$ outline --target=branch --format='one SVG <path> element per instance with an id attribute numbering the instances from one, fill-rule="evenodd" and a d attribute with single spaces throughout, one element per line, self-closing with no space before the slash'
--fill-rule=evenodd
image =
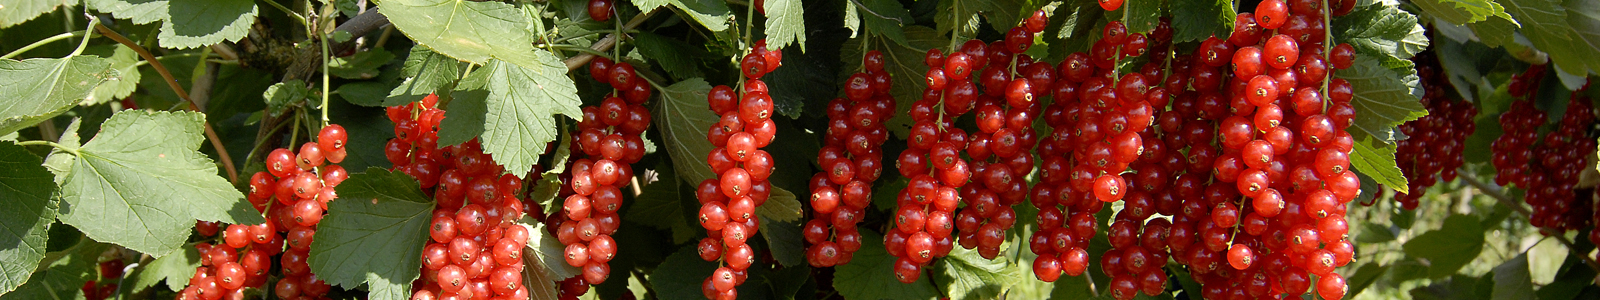
<path id="1" fill-rule="evenodd" d="M 329 44 L 329 53 L 341 53 L 354 47 L 357 36 L 361 37 L 390 24 L 386 16 L 379 13 L 380 9 L 373 8 L 347 20 L 336 27 L 333 31 L 343 31 L 349 33 L 352 38 L 347 41 Z M 308 79 L 322 69 L 321 47 L 313 46 L 304 49 L 295 54 L 295 58 L 282 79 L 284 81 L 295 79 Z M 317 41 L 322 38 L 312 37 Z M 328 33 L 317 33 L 325 36 Z"/>
<path id="2" fill-rule="evenodd" d="M 1464 169 L 1458 169 L 1458 178 L 1465 182 L 1504 205 L 1511 208 L 1525 219 L 1531 218 L 1531 212 L 1515 200 L 1500 191 L 1504 188 L 1489 184 L 1478 179 L 1471 173 Z M 1577 246 L 1573 241 L 1567 238 L 1563 232 L 1559 232 L 1552 229 L 1539 227 L 1538 230 L 1545 235 L 1558 241 L 1573 251 L 1577 252 Z M 1580 254 L 1579 257 L 1591 268 L 1600 272 L 1600 262 L 1597 262 L 1594 258 L 1584 254 Z"/>
<path id="3" fill-rule="evenodd" d="M 564 61 L 569 71 L 578 69 L 584 66 L 598 55 L 589 53 L 584 53 L 569 58 Z M 616 33 L 612 33 L 591 45 L 590 49 L 603 53 L 609 50 L 617 43 L 620 38 Z M 654 10 L 637 15 L 626 23 L 623 29 L 624 31 L 633 29 L 639 26 L 650 17 L 662 9 L 658 8 Z"/>
<path id="4" fill-rule="evenodd" d="M 203 113 L 205 111 L 193 102 L 185 89 L 176 81 L 174 77 L 159 60 L 143 47 L 101 24 L 96 24 L 95 29 L 102 34 L 128 47 L 136 52 L 158 72 L 169 86 L 181 99 L 187 103 L 189 110 Z M 209 122 L 203 122 L 206 137 L 218 154 L 231 183 L 238 183 L 238 173 L 228 152 L 222 141 Z"/>

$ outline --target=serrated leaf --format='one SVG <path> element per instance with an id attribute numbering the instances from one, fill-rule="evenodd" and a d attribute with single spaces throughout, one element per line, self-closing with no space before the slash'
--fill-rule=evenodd
<path id="1" fill-rule="evenodd" d="M 125 45 L 117 44 L 112 55 L 105 59 L 111 64 L 110 68 L 115 71 L 118 76 L 109 79 L 99 84 L 90 96 L 84 99 L 79 105 L 88 106 L 101 104 L 127 97 L 135 91 L 142 77 L 142 73 L 137 70 L 139 59 L 136 53 Z"/>
<path id="2" fill-rule="evenodd" d="M 765 32 L 768 49 L 781 49 L 791 44 L 798 44 L 803 52 L 806 47 L 805 22 L 804 9 L 800 0 L 772 0 L 764 2 L 764 8 L 766 13 Z"/>
<path id="3" fill-rule="evenodd" d="M 639 11 L 650 11 L 660 7 L 670 5 L 692 18 L 702 26 L 711 31 L 720 32 L 729 29 L 728 24 L 733 15 L 724 1 L 708 0 L 632 0 L 633 4 L 641 9 Z"/>
<path id="4" fill-rule="evenodd" d="M 378 76 L 379 68 L 393 60 L 395 56 L 387 50 L 379 49 L 358 52 L 352 55 L 332 58 L 328 66 L 329 68 L 328 73 L 340 78 L 351 79 L 370 79 Z"/>
<path id="5" fill-rule="evenodd" d="M 1486 20 L 1491 17 L 1498 17 L 1510 21 L 1515 21 L 1505 10 L 1501 5 L 1490 0 L 1418 0 L 1411 2 L 1427 14 L 1444 21 L 1458 25 L 1462 25 Z"/>
<path id="6" fill-rule="evenodd" d="M 522 257 L 526 268 L 522 273 L 523 285 L 529 293 L 529 299 L 536 300 L 557 300 L 560 288 L 559 281 L 564 280 L 554 276 L 542 262 L 537 254 L 531 255 L 527 248 L 520 249 L 523 253 Z M 530 219 L 535 226 L 522 225 L 532 234 L 539 234 L 539 238 L 530 238 L 529 241 L 545 239 L 547 232 L 542 229 L 542 223 Z"/>
<path id="7" fill-rule="evenodd" d="M 481 97 L 466 97 L 454 99 L 449 107 L 454 108 L 458 106 L 473 107 L 475 101 L 482 101 L 482 123 L 474 124 L 448 121 L 451 115 L 447 109 L 447 119 L 441 125 L 440 145 L 458 144 L 467 140 L 457 136 L 446 142 L 444 131 L 452 127 L 469 128 L 482 125 L 482 134 L 478 135 L 484 151 L 509 172 L 520 177 L 525 176 L 538 161 L 547 144 L 559 136 L 557 114 L 580 119 L 582 114 L 576 88 L 571 78 L 567 77 L 565 64 L 547 51 L 537 50 L 538 69 L 529 69 L 510 63 L 493 60 L 483 68 L 475 71 L 457 87 L 457 94 L 468 88 L 480 87 L 488 92 Z M 480 112 L 467 111 L 470 116 Z M 479 90 L 468 90 L 480 95 Z"/>
<path id="8" fill-rule="evenodd" d="M 699 258 L 694 245 L 686 245 L 667 257 L 648 277 L 651 285 L 660 300 L 697 300 L 706 298 L 700 288 L 703 279 L 709 277 L 717 267 L 716 263 L 705 261 Z"/>
<path id="9" fill-rule="evenodd" d="M 1478 22 L 1465 25 L 1471 29 L 1479 41 L 1490 47 L 1527 48 L 1516 41 L 1516 31 L 1519 27 L 1514 20 L 1496 19 L 1489 19 Z"/>
<path id="10" fill-rule="evenodd" d="M 408 175 L 373 167 L 363 173 L 353 174 L 335 189 L 341 198 L 328 203 L 328 213 L 319 224 L 307 262 L 313 272 L 327 284 L 353 289 L 364 284 L 368 287 L 370 299 L 409 299 L 409 284 L 420 275 L 422 249 L 429 238 L 427 230 L 435 204 L 421 190 L 417 181 Z"/>
<path id="11" fill-rule="evenodd" d="M 1529 268 L 1528 253 L 1523 253 L 1493 268 L 1493 286 L 1491 299 L 1539 299 L 1535 293 Z"/>
<path id="12" fill-rule="evenodd" d="M 937 281 L 943 283 L 947 294 L 966 299 L 984 299 L 995 298 L 1004 293 L 1013 285 L 1028 279 L 1024 277 L 1021 269 L 1010 264 L 1008 258 L 998 258 L 993 260 L 982 258 L 977 251 L 966 249 L 962 247 L 954 247 L 947 257 L 939 260 L 934 266 L 933 274 L 938 277 Z"/>
<path id="13" fill-rule="evenodd" d="M 56 216 L 57 202 L 51 197 L 55 190 L 53 175 L 42 167 L 43 159 L 10 142 L 0 142 L 0 204 L 7 208 L 0 210 L 0 294 L 5 294 L 24 284 L 44 256 L 49 228 Z"/>
<path id="14" fill-rule="evenodd" d="M 18 0 L 16 1 L 9 1 L 4 4 L 0 4 L 0 28 L 4 28 L 23 23 L 46 13 L 54 11 L 61 6 L 75 6 L 79 2 L 76 0 Z"/>
<path id="15" fill-rule="evenodd" d="M 859 21 L 865 25 L 866 31 L 869 35 L 880 36 L 886 38 L 902 45 L 910 45 L 903 28 L 915 22 L 909 12 L 900 2 L 892 0 L 860 0 L 861 6 L 855 6 L 853 2 L 846 1 L 849 6 L 847 13 L 853 13 L 859 17 Z M 851 21 L 847 16 L 846 22 Z"/>
<path id="16" fill-rule="evenodd" d="M 1428 113 L 1419 101 L 1420 87 L 1419 78 L 1414 74 L 1403 75 L 1392 70 L 1382 67 L 1376 59 L 1368 56 L 1358 56 L 1351 68 L 1335 72 L 1335 77 L 1347 80 L 1351 85 L 1354 91 L 1351 103 L 1359 117 L 1355 118 L 1348 130 L 1359 140 L 1364 134 L 1385 143 L 1394 141 L 1398 137 L 1394 129 L 1400 124 L 1417 119 Z"/>
<path id="17" fill-rule="evenodd" d="M 766 202 L 756 209 L 756 214 L 760 216 L 781 222 L 792 222 L 798 220 L 803 216 L 802 205 L 798 200 L 796 195 L 789 191 L 776 187 L 772 187 L 771 194 Z"/>
<path id="18" fill-rule="evenodd" d="M 86 281 L 98 278 L 97 267 L 97 257 L 111 246 L 107 244 L 100 243 L 90 239 L 81 239 L 78 244 L 60 252 L 50 252 L 48 256 L 60 257 L 47 266 L 38 266 L 42 271 L 32 273 L 27 282 L 9 293 L 0 296 L 0 300 L 66 299 L 84 299 L 81 288 Z"/>
<path id="19" fill-rule="evenodd" d="M 897 280 L 893 271 L 897 258 L 888 254 L 881 243 L 873 242 L 863 242 L 861 248 L 854 254 L 850 263 L 835 267 L 833 286 L 845 299 L 934 299 L 940 295 L 926 275 L 921 277 L 913 283 L 905 284 Z M 883 236 L 872 230 L 863 228 L 859 231 L 863 241 L 881 241 Z"/>
<path id="20" fill-rule="evenodd" d="M 101 58 L 89 56 L 78 56 L 58 59 L 0 60 L 0 95 L 8 95 L 0 100 L 0 134 L 10 133 L 25 128 L 64 112 L 90 95 L 93 90 L 112 75 L 109 62 Z"/>
<path id="21" fill-rule="evenodd" d="M 803 242 L 802 228 L 803 224 L 800 220 L 786 221 L 777 221 L 764 216 L 759 216 L 760 233 L 766 241 L 770 252 L 774 259 L 784 266 L 789 267 L 804 265 L 805 246 Z"/>
<path id="22" fill-rule="evenodd" d="M 1550 60 L 1563 72 L 1559 72 L 1564 83 L 1568 83 L 1568 78 L 1577 77 L 1576 85 L 1582 86 L 1584 76 L 1569 76 L 1568 73 L 1585 75 L 1600 71 L 1600 61 L 1595 61 L 1595 57 L 1600 56 L 1600 4 L 1593 1 L 1565 1 L 1563 7 L 1567 12 L 1568 24 L 1572 30 L 1570 31 L 1571 42 L 1545 45 L 1549 40 L 1534 45 L 1547 52 L 1550 56 Z M 1575 84 L 1568 84 L 1569 88 Z"/>
<path id="23" fill-rule="evenodd" d="M 1389 266 L 1381 265 L 1375 262 L 1367 262 L 1355 270 L 1348 279 L 1347 295 L 1358 295 L 1368 287 L 1374 283 L 1389 270 Z"/>
<path id="24" fill-rule="evenodd" d="M 443 87 L 459 79 L 461 61 L 437 53 L 425 47 L 412 47 L 405 61 L 402 71 L 402 75 L 405 79 L 400 85 L 392 90 L 387 98 L 383 101 L 382 106 L 396 106 L 418 101 L 427 95 L 434 93 Z"/>
<path id="25" fill-rule="evenodd" d="M 333 93 L 339 96 L 347 102 L 356 105 L 368 107 L 375 107 L 382 106 L 384 100 L 394 84 L 377 81 L 363 81 L 357 82 L 345 83 L 334 89 Z"/>
<path id="26" fill-rule="evenodd" d="M 197 219 L 236 224 L 258 224 L 266 221 L 227 180 L 218 175 L 216 164 L 198 150 L 203 139 L 204 114 L 190 112 L 163 112 L 128 110 L 117 113 L 103 123 L 98 134 L 80 148 L 53 155 L 72 155 L 77 159 L 61 186 L 62 206 L 60 220 L 79 229 L 88 237 L 159 257 L 165 256 L 183 245 Z"/>
<path id="27" fill-rule="evenodd" d="M 1450 215 L 1443 223 L 1440 229 L 1427 232 L 1408 241 L 1403 246 L 1404 252 L 1409 256 L 1427 259 L 1429 264 L 1429 278 L 1440 278 L 1453 274 L 1462 267 L 1476 258 L 1483 248 L 1484 234 L 1477 219 L 1469 215 Z"/>
<path id="28" fill-rule="evenodd" d="M 1336 18 L 1330 25 L 1340 41 L 1351 45 L 1361 54 L 1368 56 L 1387 56 L 1402 60 L 1411 58 L 1428 47 L 1429 41 L 1425 30 L 1414 15 L 1391 5 L 1376 4 L 1358 8 L 1344 17 Z"/>
<path id="29" fill-rule="evenodd" d="M 1156 28 L 1160 21 L 1159 17 L 1163 15 L 1162 8 L 1166 1 L 1158 0 L 1137 0 L 1124 2 L 1123 17 L 1123 22 L 1127 27 L 1128 33 L 1148 33 L 1152 31 Z"/>
<path id="30" fill-rule="evenodd" d="M 111 13 L 116 19 L 129 19 L 136 24 L 147 24 L 153 22 L 166 20 L 169 15 L 168 8 L 169 1 L 163 1 L 159 0 L 153 1 L 115 0 L 84 0 L 88 7 L 98 11 Z"/>
<path id="31" fill-rule="evenodd" d="M 196 268 L 201 266 L 198 250 L 192 247 L 186 247 L 181 251 L 156 259 L 147 265 L 140 267 L 136 273 L 130 275 L 134 280 L 131 292 L 138 292 L 164 281 L 168 289 L 172 291 L 180 291 L 186 287 L 189 281 L 196 272 Z"/>
<path id="32" fill-rule="evenodd" d="M 704 49 L 680 40 L 668 38 L 648 32 L 640 32 L 633 35 L 634 41 L 640 54 L 659 64 L 661 68 L 674 78 L 683 79 L 703 76 L 703 72 L 698 67 L 697 58 L 708 55 Z"/>
<path id="33" fill-rule="evenodd" d="M 252 0 L 169 0 L 169 12 L 158 36 L 161 46 L 168 48 L 184 49 L 202 47 L 227 41 L 239 41 L 249 33 L 250 25 L 254 23 L 259 9 Z"/>
<path id="34" fill-rule="evenodd" d="M 1367 138 L 1354 143 L 1353 151 L 1349 155 L 1352 169 L 1371 178 L 1379 184 L 1401 193 L 1409 193 L 1409 187 L 1407 183 L 1407 179 L 1397 165 L 1395 155 L 1397 148 L 1395 144 L 1375 141 L 1371 138 Z"/>
<path id="35" fill-rule="evenodd" d="M 1230 0 L 1181 0 L 1172 2 L 1172 16 L 1173 42 L 1178 43 L 1204 40 L 1209 37 L 1227 38 L 1231 33 L 1233 20 L 1236 14 Z"/>
<path id="36" fill-rule="evenodd" d="M 302 81 L 298 79 L 293 79 L 287 81 L 275 83 L 267 88 L 262 95 L 266 103 L 267 108 L 267 112 L 273 115 L 280 115 L 287 112 L 290 108 L 299 104 L 314 96 L 315 91 L 310 88 Z"/>
<path id="37" fill-rule="evenodd" d="M 899 44 L 882 38 L 851 39 L 841 47 L 840 59 L 843 67 L 836 82 L 844 82 L 854 70 L 858 70 L 863 56 L 861 42 L 869 43 L 865 49 L 878 50 L 884 54 L 885 68 L 894 82 L 891 86 L 891 95 L 897 99 L 896 115 L 884 124 L 892 132 L 901 137 L 905 137 L 909 131 L 911 123 L 910 116 L 901 112 L 908 111 L 914 99 L 921 99 L 922 92 L 926 87 L 925 77 L 928 67 L 922 62 L 928 49 L 946 46 L 949 40 L 929 28 L 915 25 L 904 28 L 910 45 Z"/>
<path id="38" fill-rule="evenodd" d="M 692 186 L 704 180 L 717 177 L 711 167 L 704 162 L 704 156 L 715 148 L 704 138 L 712 125 L 720 119 L 708 109 L 707 96 L 711 87 L 704 79 L 694 78 L 676 83 L 660 90 L 663 101 L 657 105 L 657 110 L 653 114 L 663 137 L 663 143 L 677 173 L 677 178 Z"/>
<path id="39" fill-rule="evenodd" d="M 1008 31 L 1012 28 L 1021 25 L 1022 21 L 1049 1 L 1009 0 L 990 0 L 989 10 L 985 10 L 979 13 L 987 20 L 991 28 L 998 32 L 1003 33 Z"/>
<path id="40" fill-rule="evenodd" d="M 395 27 L 418 43 L 446 56 L 484 66 L 493 58 L 530 68 L 538 67 L 539 59 L 534 51 L 532 37 L 533 33 L 524 26 L 529 17 L 524 11 L 510 4 L 494 1 L 420 0 L 393 0 L 379 2 L 380 10 Z"/>
<path id="41" fill-rule="evenodd" d="M 1566 23 L 1566 12 L 1561 6 L 1560 1 L 1554 0 L 1500 0 L 1496 2 L 1502 5 L 1506 13 L 1512 15 L 1515 19 L 1511 23 L 1520 27 L 1525 35 L 1529 35 L 1530 40 L 1535 39 L 1534 34 L 1555 41 L 1568 41 L 1570 28 Z"/>

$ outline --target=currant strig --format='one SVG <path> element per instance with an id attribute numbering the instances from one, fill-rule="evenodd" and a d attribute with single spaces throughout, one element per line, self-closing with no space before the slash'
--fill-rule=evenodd
<path id="1" fill-rule="evenodd" d="M 810 199 L 811 219 L 804 225 L 802 233 L 809 246 L 806 251 L 807 262 L 816 268 L 847 264 L 861 245 L 861 235 L 856 227 L 870 202 L 873 182 L 881 175 L 883 155 L 881 147 L 889 135 L 884 123 L 894 116 L 895 103 L 890 93 L 889 75 L 884 69 L 884 54 L 873 49 L 863 56 L 863 71 L 853 74 L 845 86 L 846 97 L 834 99 L 828 103 L 829 126 L 817 158 L 824 171 L 813 176 L 809 182 L 812 195 Z"/>
<path id="2" fill-rule="evenodd" d="M 573 193 L 564 198 L 558 233 L 570 230 L 577 232 L 559 240 L 566 245 L 565 256 L 567 264 L 583 270 L 582 283 L 596 285 L 604 282 L 609 274 L 609 261 L 616 255 L 617 245 L 611 234 L 615 231 L 620 219 L 618 212 L 622 205 L 622 189 L 630 185 L 634 177 L 631 164 L 638 162 L 644 155 L 641 134 L 649 128 L 651 117 L 648 108 L 643 105 L 651 96 L 651 87 L 647 81 L 635 75 L 633 67 L 625 62 L 614 62 L 605 58 L 595 58 L 589 65 L 591 75 L 597 80 L 608 84 L 615 89 L 600 105 L 583 107 L 584 119 L 577 126 L 579 130 L 572 144 L 584 157 L 570 162 L 568 187 Z"/>
<path id="3" fill-rule="evenodd" d="M 1450 84 L 1436 56 L 1430 51 L 1424 51 L 1412 59 L 1416 64 L 1422 87 L 1426 89 L 1421 102 L 1428 110 L 1428 115 L 1400 126 L 1400 131 L 1411 138 L 1397 142 L 1397 161 L 1408 181 L 1408 189 L 1413 192 L 1395 198 L 1407 209 L 1415 209 L 1424 191 L 1438 181 L 1454 181 L 1458 170 L 1462 165 L 1466 139 L 1475 129 L 1474 119 L 1478 112 L 1476 106 L 1468 102 L 1447 97 Z"/>
<path id="4" fill-rule="evenodd" d="M 774 113 L 774 105 L 765 83 L 759 79 L 780 65 L 782 54 L 777 48 L 769 50 L 764 40 L 758 40 L 742 59 L 739 66 L 743 81 L 738 93 L 729 86 L 715 86 L 707 96 L 709 108 L 722 118 L 709 129 L 707 138 L 715 148 L 708 154 L 707 162 L 719 177 L 705 180 L 697 186 L 697 198 L 701 205 L 698 217 L 699 224 L 707 230 L 708 237 L 702 239 L 697 246 L 700 257 L 708 261 L 720 261 L 720 266 L 703 282 L 702 292 L 708 299 L 737 299 L 735 287 L 743 283 L 747 276 L 746 270 L 755 262 L 755 253 L 746 242 L 759 228 L 759 220 L 754 210 L 766 202 L 773 188 L 767 179 L 772 174 L 775 163 L 770 154 L 760 148 L 770 145 L 776 133 L 776 124 L 770 119 Z"/>

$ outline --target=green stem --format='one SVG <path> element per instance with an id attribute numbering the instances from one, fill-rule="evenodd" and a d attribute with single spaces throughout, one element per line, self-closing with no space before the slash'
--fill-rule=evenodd
<path id="1" fill-rule="evenodd" d="M 328 107 L 330 95 L 330 84 L 329 67 L 330 59 L 327 35 L 318 35 L 322 37 L 320 43 L 321 47 L 322 71 L 322 93 L 321 97 L 322 102 L 320 106 L 322 126 L 326 126 L 329 124 Z"/>
<path id="2" fill-rule="evenodd" d="M 87 33 L 87 29 L 82 31 L 74 31 L 60 34 L 46 38 L 25 46 L 2 56 L 0 56 L 0 59 L 10 59 L 20 55 L 28 51 L 48 44 L 54 42 L 67 39 L 83 36 Z"/>
<path id="3" fill-rule="evenodd" d="M 285 13 L 297 21 L 301 25 L 309 27 L 309 23 L 305 17 L 282 5 L 272 0 L 262 0 L 271 6 Z"/>
<path id="4" fill-rule="evenodd" d="M 82 54 L 82 53 L 86 48 L 88 43 L 91 39 L 86 37 L 80 40 L 80 44 L 72 53 L 69 57 L 75 57 Z M 93 28 L 100 24 L 98 18 L 90 18 L 90 21 L 88 25 L 88 28 Z M 89 30 L 87 28 L 86 27 L 85 31 Z"/>
<path id="5" fill-rule="evenodd" d="M 615 60 L 617 58 L 610 53 L 602 51 L 596 50 L 591 48 L 565 44 L 552 44 L 547 46 L 552 49 L 568 50 L 575 51 L 598 56 L 604 57 Z"/>
<path id="6" fill-rule="evenodd" d="M 29 141 L 22 141 L 14 143 L 19 146 L 48 146 L 77 155 L 76 149 L 70 148 L 60 144 L 54 142 L 43 140 L 33 140 Z"/>
<path id="7" fill-rule="evenodd" d="M 1324 58 L 1331 62 L 1331 46 L 1334 42 L 1331 32 L 1331 9 L 1329 6 L 1332 1 L 1323 0 L 1321 13 L 1323 14 L 1322 22 L 1323 20 L 1325 29 L 1324 46 L 1323 52 Z M 1327 72 L 1325 72 L 1322 84 L 1320 88 L 1320 93 L 1324 99 L 1322 110 L 1324 114 L 1331 107 L 1331 95 L 1328 94 L 1330 84 L 1334 71 L 1332 68 L 1328 68 Z"/>

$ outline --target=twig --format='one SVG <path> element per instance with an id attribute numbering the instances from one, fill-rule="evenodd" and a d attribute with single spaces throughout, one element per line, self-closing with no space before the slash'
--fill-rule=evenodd
<path id="1" fill-rule="evenodd" d="M 236 50 L 226 44 L 218 43 L 209 46 L 213 53 L 216 53 L 220 57 L 225 60 L 233 60 L 235 61 L 239 59 L 239 57 Z"/>
<path id="2" fill-rule="evenodd" d="M 181 99 L 189 104 L 187 109 L 198 112 L 205 112 L 200 107 L 190 100 L 190 96 L 163 64 L 152 54 L 143 47 L 101 24 L 96 24 L 95 28 L 99 33 L 120 43 L 135 51 L 155 69 L 163 78 L 169 86 Z M 230 155 L 217 134 L 209 122 L 203 122 L 205 134 L 221 160 L 231 183 L 238 183 L 238 174 Z"/>
<path id="3" fill-rule="evenodd" d="M 564 61 L 569 71 L 578 69 L 586 65 L 591 60 L 598 56 L 591 53 L 584 53 L 569 58 Z M 618 42 L 621 37 L 613 33 L 594 43 L 589 49 L 601 52 L 607 51 Z M 639 26 L 650 17 L 662 9 L 658 8 L 648 12 L 637 15 L 624 25 L 624 30 L 632 29 Z"/>
<path id="4" fill-rule="evenodd" d="M 33 43 L 17 49 L 0 57 L 0 59 L 10 59 L 20 55 L 28 51 L 53 42 L 72 38 L 84 36 L 87 31 L 73 31 L 71 32 L 63 33 L 40 40 Z"/>
<path id="5" fill-rule="evenodd" d="M 1515 200 L 1501 192 L 1501 188 L 1482 181 L 1478 179 L 1471 173 L 1464 169 L 1458 169 L 1458 178 L 1465 182 L 1504 205 L 1512 209 L 1518 214 L 1522 216 L 1526 219 L 1532 219 L 1531 212 Z M 1558 241 L 1574 251 L 1578 249 L 1575 243 L 1569 239 L 1561 232 L 1546 228 L 1539 227 L 1538 230 L 1545 235 Z M 1600 271 L 1600 263 L 1593 258 L 1587 255 L 1575 255 L 1582 259 L 1588 266 L 1595 270 Z"/>
<path id="6" fill-rule="evenodd" d="M 905 21 L 898 18 L 890 17 L 880 14 L 868 8 L 858 0 L 849 0 L 849 2 L 853 3 L 855 7 L 860 9 L 874 16 L 884 19 L 892 20 L 896 21 L 898 25 L 904 25 Z"/>

